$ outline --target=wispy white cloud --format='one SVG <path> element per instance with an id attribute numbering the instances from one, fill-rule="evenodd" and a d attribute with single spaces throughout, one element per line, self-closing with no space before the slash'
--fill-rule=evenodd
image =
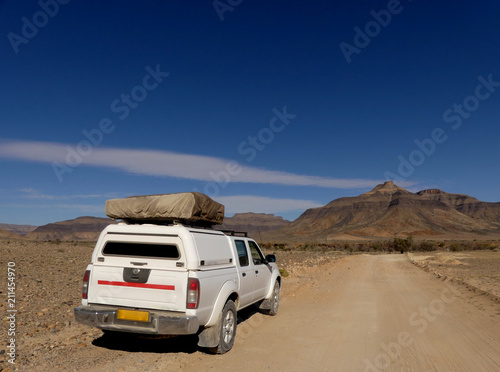
<path id="1" fill-rule="evenodd" d="M 64 209 L 76 210 L 81 212 L 90 213 L 103 213 L 104 209 L 104 203 L 102 205 L 98 205 L 76 204 L 56 204 L 51 207 L 55 208 Z"/>
<path id="2" fill-rule="evenodd" d="M 207 156 L 178 153 L 169 151 L 134 149 L 122 149 L 97 147 L 90 149 L 86 148 L 78 153 L 76 146 L 58 143 L 27 141 L 10 141 L 0 142 L 0 157 L 35 162 L 50 163 L 48 164 L 58 163 L 75 167 L 79 165 L 113 168 L 139 175 L 164 176 L 213 182 L 235 182 L 323 187 L 344 189 L 373 187 L 384 180 L 332 178 L 298 174 L 253 167 L 242 164 L 238 165 L 238 172 L 227 173 L 228 167 L 235 163 L 231 160 Z"/>
<path id="3" fill-rule="evenodd" d="M 310 200 L 284 199 L 246 195 L 242 195 L 238 196 L 228 196 L 215 198 L 217 202 L 224 204 L 225 208 L 225 213 L 228 214 L 249 212 L 260 213 L 280 213 L 307 209 L 312 208 L 320 207 L 323 205 Z"/>
<path id="4" fill-rule="evenodd" d="M 101 205 L 76 204 L 22 204 L 16 203 L 18 204 L 13 204 L 5 205 L 4 207 L 14 208 L 31 209 L 48 209 L 55 210 L 59 209 L 68 210 L 72 210 L 76 211 L 80 213 L 104 213 L 104 203 Z"/>
<path id="5" fill-rule="evenodd" d="M 116 198 L 123 197 L 123 195 L 118 193 L 95 194 L 81 195 L 52 195 L 43 193 L 36 189 L 30 188 L 19 189 L 23 193 L 22 197 L 26 199 L 47 200 L 61 200 L 80 199 L 103 198 Z"/>
<path id="6" fill-rule="evenodd" d="M 35 189 L 29 188 L 19 189 L 19 191 L 23 192 L 22 197 L 28 199 L 35 199 L 52 200 L 60 198 L 59 196 L 45 194 Z"/>

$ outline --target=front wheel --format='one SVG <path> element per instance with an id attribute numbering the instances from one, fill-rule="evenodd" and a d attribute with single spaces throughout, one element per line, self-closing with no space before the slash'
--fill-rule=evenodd
<path id="1" fill-rule="evenodd" d="M 281 290 L 278 280 L 276 280 L 274 287 L 272 296 L 269 303 L 270 304 L 270 308 L 266 310 L 266 313 L 273 316 L 277 314 L 279 306 L 280 292 L 280 288 Z"/>
<path id="2" fill-rule="evenodd" d="M 219 337 L 219 343 L 217 347 L 211 348 L 209 350 L 214 353 L 219 354 L 224 354 L 232 348 L 234 344 L 236 333 L 237 324 L 236 307 L 232 300 L 228 300 L 224 307 L 222 312 L 222 316 L 220 324 Z"/>

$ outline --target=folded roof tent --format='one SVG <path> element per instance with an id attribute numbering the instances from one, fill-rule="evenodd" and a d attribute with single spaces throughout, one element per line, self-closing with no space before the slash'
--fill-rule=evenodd
<path id="1" fill-rule="evenodd" d="M 162 194 L 156 195 L 134 196 L 121 199 L 111 199 L 106 201 L 105 210 L 106 215 L 113 219 L 120 219 L 130 223 L 165 223 L 177 221 L 191 225 L 208 226 L 222 224 L 224 216 L 224 207 L 221 203 L 216 202 L 206 195 L 198 192 L 187 192 L 185 193 Z"/>

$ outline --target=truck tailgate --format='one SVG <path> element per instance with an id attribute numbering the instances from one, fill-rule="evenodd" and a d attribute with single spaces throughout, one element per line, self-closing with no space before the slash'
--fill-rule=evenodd
<path id="1" fill-rule="evenodd" d="M 188 274 L 185 264 L 182 242 L 179 237 L 173 236 L 144 237 L 117 234 L 111 236 L 103 242 L 102 247 L 93 258 L 93 267 L 90 277 L 88 295 L 88 304 L 98 304 L 151 309 L 178 311 L 185 311 Z"/>
<path id="2" fill-rule="evenodd" d="M 187 271 L 170 271 L 166 270 L 137 268 L 130 267 L 128 268 L 98 265 L 94 267 L 90 278 L 88 298 L 89 303 L 96 304 L 101 304 L 122 306 L 136 308 L 147 308 L 163 310 L 181 311 L 185 311 L 186 301 L 187 279 L 188 275 Z M 135 270 L 150 270 L 147 282 L 143 283 L 135 281 L 126 281 L 124 271 L 131 271 Z"/>

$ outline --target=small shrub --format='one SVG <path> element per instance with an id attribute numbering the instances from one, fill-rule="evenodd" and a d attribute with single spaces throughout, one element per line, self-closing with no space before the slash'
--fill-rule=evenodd
<path id="1" fill-rule="evenodd" d="M 452 244 L 451 242 L 449 249 L 453 252 L 457 252 L 466 250 L 467 248 L 463 243 L 457 242 L 453 242 Z"/>
<path id="2" fill-rule="evenodd" d="M 282 268 L 280 268 L 279 271 L 281 276 L 284 277 L 288 277 L 289 275 L 288 271 L 286 269 Z"/>
<path id="3" fill-rule="evenodd" d="M 395 251 L 399 251 L 402 253 L 412 250 L 413 246 L 413 237 L 410 236 L 405 239 L 396 237 L 395 237 L 392 243 L 392 247 Z"/>
<path id="4" fill-rule="evenodd" d="M 384 247 L 382 243 L 378 242 L 371 244 L 371 249 L 376 252 L 380 252 L 385 251 L 386 247 Z M 391 250 L 387 250 L 390 252 L 391 252 Z"/>
<path id="5" fill-rule="evenodd" d="M 421 251 L 427 252 L 434 251 L 437 249 L 435 245 L 433 243 L 426 241 L 422 241 L 418 246 L 418 250 Z"/>
<path id="6" fill-rule="evenodd" d="M 344 247 L 343 245 L 344 250 L 346 250 L 352 252 L 353 249 L 350 243 L 344 243 Z"/>
<path id="7" fill-rule="evenodd" d="M 483 243 L 477 243 L 473 244 L 472 249 L 473 250 L 483 250 L 492 249 L 489 243 L 485 242 L 481 242 Z"/>

